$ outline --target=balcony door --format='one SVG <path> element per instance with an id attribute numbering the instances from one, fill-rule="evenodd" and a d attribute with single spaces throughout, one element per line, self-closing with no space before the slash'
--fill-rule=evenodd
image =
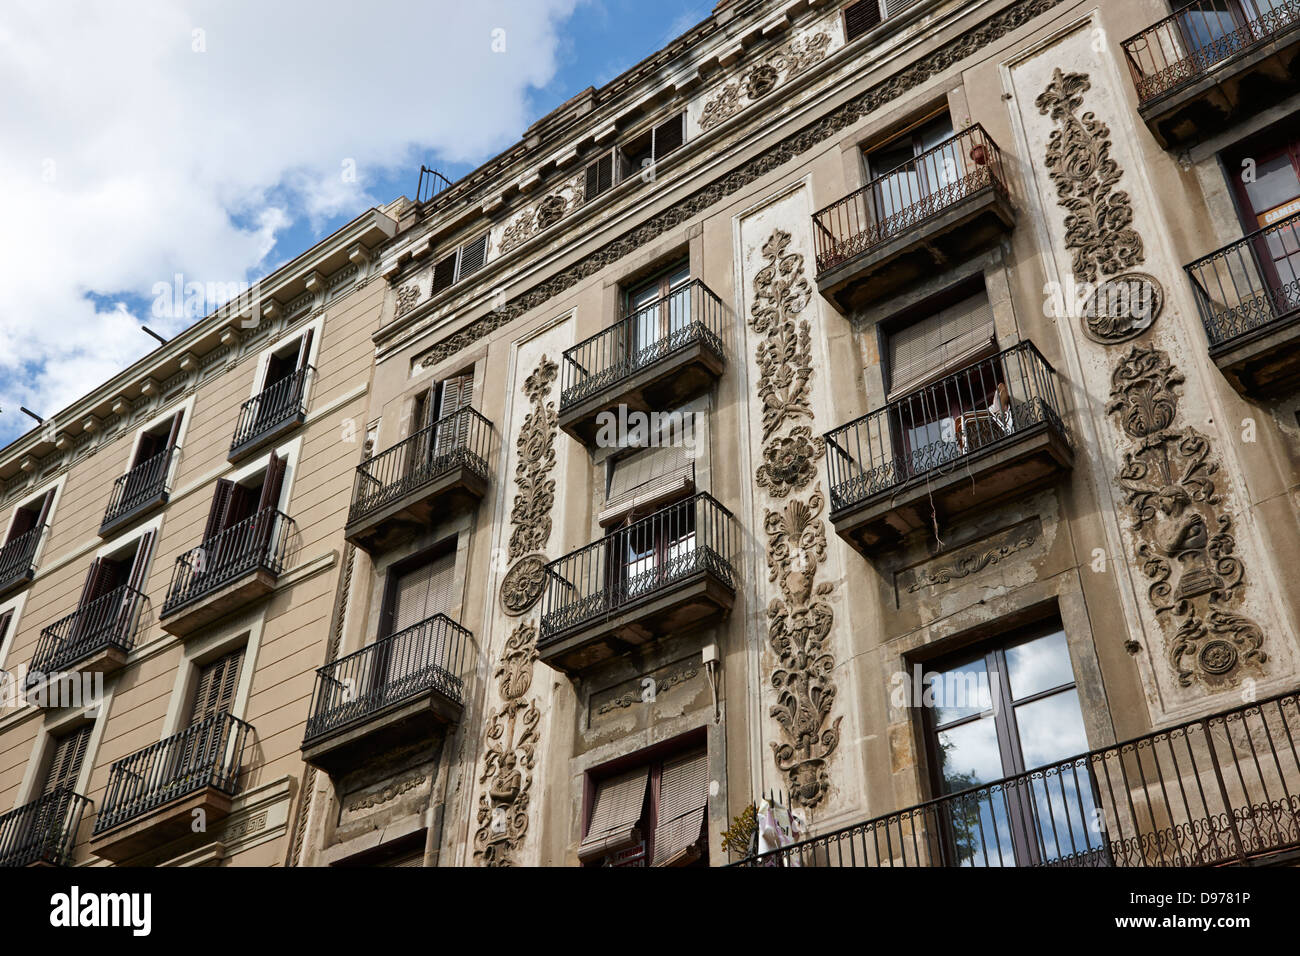
<path id="1" fill-rule="evenodd" d="M 426 403 L 429 410 L 437 408 L 437 424 L 433 434 L 432 455 L 435 461 L 468 443 L 469 416 L 456 414 L 471 407 L 474 390 L 472 369 L 465 373 L 442 381 L 427 394 Z"/>
<path id="2" fill-rule="evenodd" d="M 314 330 L 308 329 L 296 343 L 272 353 L 266 364 L 261 391 L 259 395 L 252 433 L 256 434 L 277 424 L 294 413 L 301 401 L 306 367 L 309 359 Z"/>
<path id="3" fill-rule="evenodd" d="M 626 526 L 611 533 L 610 557 L 614 564 L 615 586 L 613 596 L 615 604 L 620 604 L 648 594 L 695 569 L 696 543 L 695 498 L 688 498 L 637 520 L 628 519 Z"/>
<path id="4" fill-rule="evenodd" d="M 35 808 L 25 826 L 25 831 L 18 841 L 35 859 L 50 858 L 59 851 L 64 825 L 81 772 L 93 725 L 85 724 L 75 729 L 52 738 L 50 744 L 52 751 L 46 764 L 42 784 Z"/>
<path id="5" fill-rule="evenodd" d="M 35 554 L 35 548 L 41 529 L 45 526 L 53 503 L 54 491 L 48 491 L 39 498 L 19 507 L 15 512 L 4 545 L 0 550 L 0 585 L 27 571 Z"/>
<path id="6" fill-rule="evenodd" d="M 263 560 L 272 541 L 288 460 L 272 452 L 266 469 L 259 475 L 242 483 L 221 479 L 217 481 L 203 537 L 203 557 L 199 567 L 192 569 L 195 575 L 236 573 Z"/>
<path id="7" fill-rule="evenodd" d="M 245 648 L 240 647 L 200 666 L 194 693 L 190 703 L 188 727 L 180 736 L 174 751 L 175 763 L 169 782 L 179 790 L 186 791 L 212 783 L 217 769 L 224 765 L 224 749 L 227 739 L 224 717 L 232 712 Z"/>
<path id="8" fill-rule="evenodd" d="M 957 181 L 964 175 L 966 161 L 955 144 L 937 149 L 954 135 L 951 118 L 945 113 L 927 121 L 866 155 L 867 171 L 872 184 L 870 193 L 873 220 L 883 237 L 893 232 L 893 221 L 905 211 Z"/>
<path id="9" fill-rule="evenodd" d="M 628 329 L 628 359 L 634 369 L 653 361 L 672 349 L 677 338 L 691 324 L 690 275 L 689 264 L 684 263 L 670 269 L 653 279 L 629 290 L 626 302 Z"/>
<path id="10" fill-rule="evenodd" d="M 168 462 L 165 453 L 176 445 L 184 412 L 177 412 L 169 421 L 146 432 L 141 435 L 129 468 L 121 497 L 116 504 L 121 510 L 127 510 L 160 491 L 166 476 Z"/>
<path id="11" fill-rule="evenodd" d="M 132 549 L 124 553 L 96 558 L 89 568 L 78 604 L 78 611 L 69 633 L 66 656 L 70 659 L 80 656 L 79 651 L 89 649 L 101 642 L 119 642 L 126 637 L 133 623 L 133 612 L 144 589 L 148 562 L 156 535 L 155 531 L 148 531 L 141 535 Z"/>
<path id="12" fill-rule="evenodd" d="M 947 864 L 961 866 L 1043 865 L 1068 859 L 1104 860 L 1106 843 L 1100 825 L 1096 786 L 1088 766 L 1062 762 L 1089 749 L 1065 635 L 1058 626 L 1035 629 L 998 646 L 956 657 L 927 670 L 927 680 L 935 705 L 927 711 L 930 755 L 938 797 L 945 797 L 1029 771 L 1041 771 L 937 804 Z"/>
<path id="13" fill-rule="evenodd" d="M 445 647 L 440 645 L 450 638 L 441 622 L 430 622 L 437 614 L 449 615 L 453 608 L 453 588 L 455 573 L 455 548 L 451 547 L 400 566 L 389 573 L 380 625 L 381 649 L 376 657 L 371 679 L 383 693 L 395 699 L 402 697 L 415 686 L 431 680 L 447 658 Z"/>
<path id="14" fill-rule="evenodd" d="M 1265 286 L 1270 290 L 1270 304 L 1276 317 L 1300 307 L 1300 127 L 1293 125 L 1283 131 L 1254 141 L 1228 158 L 1240 216 L 1247 233 L 1260 231 L 1251 246 Z"/>
<path id="15" fill-rule="evenodd" d="M 1190 56 L 1200 71 L 1208 70 L 1218 63 L 1240 52 L 1251 44 L 1278 30 L 1288 21 L 1294 18 L 1289 0 L 1182 0 L 1176 18 L 1178 32 Z"/>

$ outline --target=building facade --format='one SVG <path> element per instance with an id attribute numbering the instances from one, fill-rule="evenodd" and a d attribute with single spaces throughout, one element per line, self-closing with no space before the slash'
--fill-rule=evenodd
<path id="1" fill-rule="evenodd" d="M 273 865 L 717 865 L 742 859 L 723 836 L 763 796 L 795 812 L 798 842 L 757 861 L 806 865 L 1184 865 L 1289 860 L 1300 845 L 1300 648 L 1288 568 L 1300 563 L 1300 301 L 1296 293 L 1300 219 L 1300 4 L 1292 0 L 1101 0 L 736 0 L 627 73 L 562 105 L 475 173 L 369 212 L 1 453 L 0 664 L 22 692 L 0 720 L 0 846 L 5 862 Z"/>

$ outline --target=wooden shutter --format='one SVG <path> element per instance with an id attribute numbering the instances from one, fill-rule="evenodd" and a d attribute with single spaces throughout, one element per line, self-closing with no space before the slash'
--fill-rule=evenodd
<path id="1" fill-rule="evenodd" d="M 441 419 L 471 405 L 473 390 L 473 376 L 472 372 L 444 380 L 439 386 L 439 401 L 438 418 Z"/>
<path id="2" fill-rule="evenodd" d="M 461 248 L 457 276 L 458 280 L 462 279 L 476 271 L 484 265 L 486 258 L 488 234 L 484 234 L 478 238 L 467 243 Z"/>
<path id="3" fill-rule="evenodd" d="M 141 436 L 137 446 L 136 452 L 131 464 L 131 468 L 136 467 L 152 458 L 163 450 L 163 440 L 161 436 L 146 433 Z"/>
<path id="4" fill-rule="evenodd" d="M 655 842 L 652 866 L 664 866 L 685 861 L 699 842 L 703 833 L 707 804 L 708 788 L 707 753 L 702 750 L 665 761 L 663 768 L 655 832 Z"/>
<path id="5" fill-rule="evenodd" d="M 868 32 L 881 23 L 881 13 L 878 0 L 860 0 L 845 9 L 844 13 L 846 33 L 846 42 L 850 42 Z"/>
<path id="6" fill-rule="evenodd" d="M 88 571 L 78 605 L 79 610 L 110 591 L 116 582 L 119 570 L 117 562 L 104 558 L 97 558 L 92 563 Z"/>
<path id="7" fill-rule="evenodd" d="M 54 750 L 46 771 L 44 784 L 41 792 L 43 796 L 65 787 L 71 789 L 76 787 L 92 730 L 92 725 L 88 724 L 55 739 Z"/>
<path id="8" fill-rule="evenodd" d="M 981 292 L 891 334 L 889 338 L 890 391 L 888 399 L 892 401 L 940 377 L 958 370 L 992 349 L 995 333 L 992 313 L 985 293 Z"/>
<path id="9" fill-rule="evenodd" d="M 152 553 L 156 535 L 156 531 L 147 531 L 141 535 L 139 539 L 127 582 L 131 587 L 142 593 L 145 589 L 147 575 L 148 563 Z"/>
<path id="10" fill-rule="evenodd" d="M 585 200 L 589 201 L 612 185 L 613 179 L 613 156 L 612 151 L 586 168 Z"/>
<path id="11" fill-rule="evenodd" d="M 455 272 L 457 255 L 454 251 L 435 263 L 433 270 L 431 294 L 435 294 L 451 286 L 455 280 Z"/>
<path id="12" fill-rule="evenodd" d="M 178 411 L 173 418 L 170 427 L 167 440 L 166 448 L 172 448 L 176 446 L 184 413 L 183 411 Z"/>
<path id="13" fill-rule="evenodd" d="M 919 0 L 884 0 L 884 16 L 887 18 L 895 16 L 914 5 Z"/>
<path id="14" fill-rule="evenodd" d="M 190 722 L 192 726 L 213 715 L 230 713 L 233 705 L 244 649 L 239 648 L 201 667 L 194 697 Z"/>
<path id="15" fill-rule="evenodd" d="M 684 141 L 684 113 L 679 113 L 671 119 L 654 128 L 653 135 L 653 154 L 656 161 L 670 152 L 680 147 Z"/>
<path id="16" fill-rule="evenodd" d="M 272 452 L 262 484 L 261 492 L 257 507 L 258 512 L 271 508 L 278 508 L 287 466 L 287 459 Z"/>
<path id="17" fill-rule="evenodd" d="M 0 646 L 2 646 L 4 641 L 8 634 L 13 615 L 13 610 L 0 614 Z"/>
<path id="18" fill-rule="evenodd" d="M 314 329 L 308 329 L 302 337 L 296 364 L 296 369 L 301 370 L 307 367 L 310 355 L 314 332 Z"/>
<path id="19" fill-rule="evenodd" d="M 455 551 L 449 551 L 415 568 L 395 575 L 392 585 L 391 611 L 385 634 L 396 633 L 440 613 L 446 614 L 450 611 L 452 602 L 452 588 L 455 566 Z"/>
<path id="20" fill-rule="evenodd" d="M 649 766 L 644 766 L 596 782 L 591 815 L 586 836 L 579 849 L 579 857 L 585 861 L 599 858 L 632 845 L 638 840 L 637 828 L 641 819 L 649 777 Z"/>
<path id="21" fill-rule="evenodd" d="M 16 510 L 14 516 L 6 542 L 11 542 L 35 528 L 42 526 L 47 520 L 52 504 L 54 494 L 52 490 L 45 493 L 40 502 L 39 508 L 35 507 L 34 503 L 23 506 Z"/>
<path id="22" fill-rule="evenodd" d="M 227 527 L 227 515 L 229 511 L 235 487 L 233 482 L 223 479 L 218 479 L 216 485 L 203 537 L 204 542 L 209 541 Z"/>

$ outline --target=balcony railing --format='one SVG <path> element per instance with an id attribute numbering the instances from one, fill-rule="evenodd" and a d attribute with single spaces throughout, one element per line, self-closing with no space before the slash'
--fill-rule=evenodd
<path id="1" fill-rule="evenodd" d="M 1212 347 L 1300 312 L 1300 215 L 1293 215 L 1247 236 L 1185 267 L 1194 287 L 1202 321 Z"/>
<path id="2" fill-rule="evenodd" d="M 283 571 L 294 522 L 286 515 L 274 508 L 266 508 L 214 536 L 197 547 L 180 555 L 177 559 L 161 614 L 165 616 L 197 600 L 250 573 L 261 569 L 277 576 Z"/>
<path id="3" fill-rule="evenodd" d="M 61 865 L 68 863 L 73 844 L 83 816 L 91 801 L 68 788 L 61 788 L 44 795 L 34 801 L 0 816 L 0 867 L 20 867 L 38 863 Z"/>
<path id="4" fill-rule="evenodd" d="M 1300 24 L 1300 0 L 1196 0 L 1121 43 L 1134 80 L 1140 104 L 1144 104 L 1208 74 L 1212 69 L 1261 45 L 1288 28 Z"/>
<path id="5" fill-rule="evenodd" d="M 819 275 L 905 233 L 988 186 L 1005 197 L 1010 196 L 1000 149 L 977 123 L 899 167 L 876 178 L 858 190 L 813 214 L 817 271 Z"/>
<path id="6" fill-rule="evenodd" d="M 659 299 L 623 316 L 618 322 L 572 347 L 564 352 L 560 402 L 562 410 L 615 385 L 684 347 L 701 342 L 721 356 L 723 349 L 724 308 L 721 301 L 702 281 L 695 279 Z"/>
<path id="7" fill-rule="evenodd" d="M 1053 369 L 1028 340 L 961 370 L 826 434 L 827 462 L 832 512 L 927 474 L 954 469 L 970 455 L 1013 439 L 1016 435 L 1044 422 L 1067 439 Z"/>
<path id="8" fill-rule="evenodd" d="M 654 595 L 700 572 L 709 572 L 734 589 L 732 514 L 709 494 L 703 492 L 664 508 L 585 547 L 547 564 L 542 606 L 540 641 Z"/>
<path id="9" fill-rule="evenodd" d="M 42 535 L 46 529 L 47 525 L 39 525 L 20 535 L 0 548 L 0 592 L 23 578 L 30 578 L 35 572 L 35 556 Z"/>
<path id="10" fill-rule="evenodd" d="M 434 691 L 456 704 L 463 704 L 463 675 L 471 633 L 442 613 L 380 640 L 318 669 L 311 710 L 306 729 L 304 743 L 310 743 L 346 725 L 361 722 L 390 707 Z"/>
<path id="11" fill-rule="evenodd" d="M 261 392 L 241 405 L 237 426 L 231 445 L 231 455 L 245 448 L 255 446 L 259 440 L 281 425 L 305 414 L 305 400 L 308 382 L 315 370 L 310 366 L 304 366 L 266 388 Z"/>
<path id="12" fill-rule="evenodd" d="M 42 630 L 27 676 L 28 687 L 36 684 L 46 675 L 65 670 L 102 650 L 115 648 L 125 653 L 133 648 L 138 611 L 146 596 L 142 592 L 128 585 L 124 585 L 82 606 L 76 611 Z"/>
<path id="13" fill-rule="evenodd" d="M 182 731 L 116 762 L 111 767 L 103 805 L 92 831 L 99 834 L 166 804 L 208 787 L 232 796 L 237 792 L 245 744 L 253 728 L 229 714 L 219 713 L 205 718 Z"/>
<path id="14" fill-rule="evenodd" d="M 746 866 L 858 866 L 867 867 L 1012 866 L 1067 866 L 1186 867 L 1234 863 L 1300 847 L 1300 696 L 1292 692 L 1186 723 L 1056 763 L 968 789 L 747 859 Z"/>
<path id="15" fill-rule="evenodd" d="M 451 414 L 365 461 L 357 467 L 348 522 L 357 521 L 460 466 L 465 466 L 485 480 L 489 475 L 489 459 L 493 429 L 491 423 L 475 410 L 467 407 Z"/>
<path id="16" fill-rule="evenodd" d="M 165 498 L 169 491 L 168 482 L 170 466 L 177 449 L 172 446 L 142 462 L 116 480 L 101 525 L 101 531 L 140 509 Z"/>

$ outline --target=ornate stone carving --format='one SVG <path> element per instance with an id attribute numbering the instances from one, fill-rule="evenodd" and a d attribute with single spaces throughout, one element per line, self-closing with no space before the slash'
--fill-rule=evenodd
<path id="1" fill-rule="evenodd" d="M 429 775 L 421 770 L 405 775 L 377 790 L 344 801 L 342 809 L 346 813 L 355 813 L 384 805 L 427 782 Z"/>
<path id="2" fill-rule="evenodd" d="M 411 310 L 419 302 L 420 294 L 418 286 L 413 283 L 400 289 L 396 294 L 394 317 L 399 318 Z"/>
<path id="3" fill-rule="evenodd" d="M 536 646 L 537 629 L 531 622 L 518 625 L 507 641 L 494 673 L 502 703 L 486 720 L 484 766 L 478 782 L 487 786 L 480 796 L 474 845 L 474 862 L 488 866 L 510 866 L 516 864 L 515 856 L 528 829 L 528 812 L 541 713 L 536 700 L 527 698 L 537 653 Z"/>
<path id="4" fill-rule="evenodd" d="M 769 578 L 782 592 L 768 606 L 768 641 L 777 663 L 770 678 L 778 699 L 769 712 L 780 726 L 782 739 L 772 744 L 776 766 L 786 777 L 793 802 L 812 809 L 824 799 L 829 787 L 828 759 L 838 746 L 840 719 L 830 720 L 835 696 L 834 659 L 827 647 L 834 614 L 825 598 L 834 588 L 829 582 L 816 583 L 817 568 L 826 560 L 824 498 L 818 484 L 805 502 L 796 497 L 816 478 L 815 461 L 825 453 L 822 439 L 813 437 L 810 383 L 812 370 L 810 322 L 799 317 L 812 298 L 802 255 L 788 250 L 793 237 L 777 228 L 759 250 L 766 262 L 754 276 L 755 299 L 750 308 L 749 327 L 762 336 L 754 354 L 759 370 L 758 395 L 762 403 L 762 459 L 754 478 L 774 499 L 790 498 L 781 511 L 764 510 Z"/>
<path id="5" fill-rule="evenodd" d="M 528 556 L 517 562 L 507 573 L 503 580 L 500 593 L 502 606 L 506 613 L 515 616 L 521 615 L 531 608 L 540 597 L 544 587 L 544 572 L 546 561 L 543 555 L 534 554 Z"/>
<path id="6" fill-rule="evenodd" d="M 503 254 L 511 251 L 541 231 L 553 225 L 580 207 L 585 202 L 585 173 L 580 173 L 561 185 L 534 205 L 527 208 L 515 216 L 503 231 L 499 245 L 499 252 Z"/>
<path id="7" fill-rule="evenodd" d="M 738 166 L 597 249 L 587 257 L 516 296 L 434 345 L 423 361 L 434 365 L 456 354 L 639 249 L 664 234 L 730 198 L 766 174 L 818 147 L 862 118 L 877 111 L 1064 2 L 1060 0 L 1021 0 L 998 11 L 979 25 L 916 60 L 839 107 L 804 126 L 755 157 Z"/>
<path id="8" fill-rule="evenodd" d="M 1034 533 L 1027 533 L 1015 540 L 1007 543 L 986 548 L 973 554 L 965 555 L 945 566 L 921 572 L 917 580 L 908 587 L 909 593 L 913 593 L 925 587 L 932 587 L 948 583 L 953 580 L 967 577 L 991 566 L 995 566 L 1008 557 L 1033 545 L 1036 539 Z"/>
<path id="9" fill-rule="evenodd" d="M 653 701 L 656 697 L 698 676 L 701 667 L 697 659 L 692 659 L 662 670 L 659 677 L 645 677 L 630 689 L 602 701 L 595 709 L 596 716 L 602 716 L 620 710 L 626 709 L 643 702 Z"/>
<path id="10" fill-rule="evenodd" d="M 1118 480 L 1132 517 L 1131 528 L 1138 539 L 1137 554 L 1149 583 L 1148 597 L 1158 619 L 1178 624 L 1167 658 L 1183 687 L 1195 680 L 1212 687 L 1235 682 L 1244 666 L 1258 670 L 1266 660 L 1261 627 L 1237 611 L 1244 582 L 1244 567 L 1235 553 L 1232 516 L 1224 509 L 1214 481 L 1220 463 L 1211 456 L 1210 440 L 1190 426 L 1177 427 L 1178 399 L 1175 389 L 1185 380 L 1162 350 L 1132 346 L 1113 373 L 1108 414 L 1117 416 L 1120 427 L 1135 445 L 1126 451 Z"/>
<path id="11" fill-rule="evenodd" d="M 781 82 L 789 80 L 826 57 L 832 38 L 824 31 L 795 38 L 743 72 L 737 79 L 724 85 L 704 106 L 699 121 L 701 129 L 708 130 L 731 118 L 751 103 L 771 93 Z"/>
<path id="12" fill-rule="evenodd" d="M 539 364 L 524 382 L 524 392 L 533 407 L 524 420 L 516 443 L 518 458 L 515 469 L 516 494 L 510 517 L 513 528 L 508 549 L 508 559 L 512 561 L 526 554 L 542 550 L 549 539 L 551 528 L 550 512 L 554 501 L 555 481 L 548 477 L 556 462 L 554 447 L 558 419 L 554 402 L 545 401 L 558 372 L 557 364 L 543 356 Z"/>

